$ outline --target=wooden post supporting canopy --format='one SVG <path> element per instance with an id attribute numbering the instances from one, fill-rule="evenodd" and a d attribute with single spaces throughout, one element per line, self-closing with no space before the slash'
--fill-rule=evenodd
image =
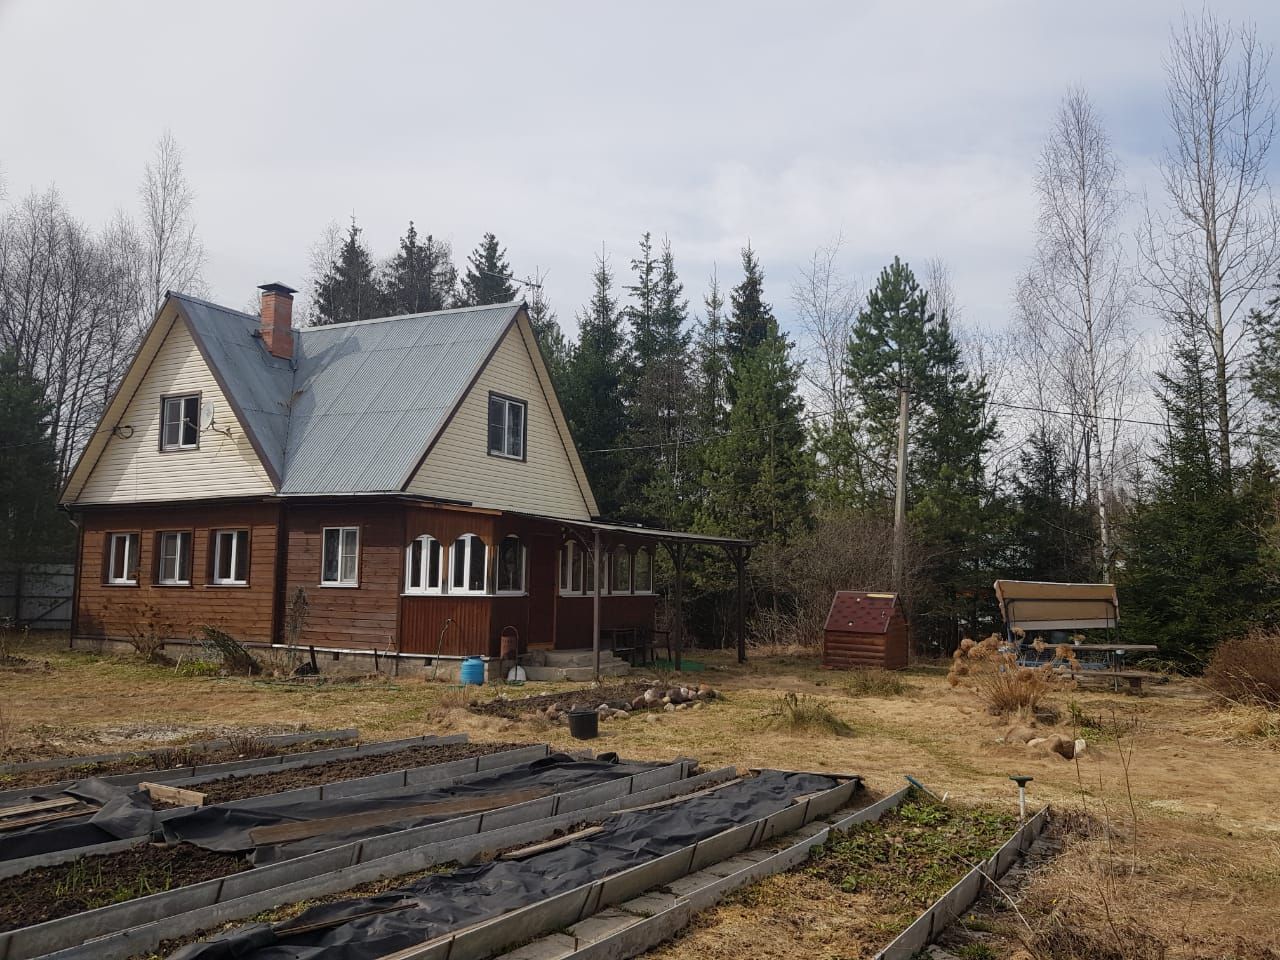
<path id="1" fill-rule="evenodd" d="M 674 634 L 674 667 L 679 672 L 682 668 L 682 657 L 684 633 L 682 596 L 683 574 L 684 544 L 677 542 L 672 548 L 674 567 Z"/>
<path id="2" fill-rule="evenodd" d="M 593 652 L 594 676 L 596 683 L 600 683 L 600 652 L 601 630 L 600 603 L 601 598 L 600 565 L 601 540 L 599 528 L 593 530 L 593 552 L 592 556 L 593 578 Z"/>

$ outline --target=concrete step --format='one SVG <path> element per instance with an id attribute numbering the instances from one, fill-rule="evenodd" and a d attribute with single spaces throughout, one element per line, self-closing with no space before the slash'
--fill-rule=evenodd
<path id="1" fill-rule="evenodd" d="M 574 667 L 591 666 L 594 661 L 594 654 L 591 649 L 583 650 L 552 650 L 540 651 L 541 657 L 536 661 L 536 665 L 551 667 Z M 600 654 L 602 662 L 617 659 L 610 650 L 601 650 Z"/>
<path id="2" fill-rule="evenodd" d="M 531 681 L 592 681 L 595 676 L 594 667 L 589 666 L 530 666 L 525 668 L 527 679 Z M 600 670 L 601 676 L 615 677 L 628 675 L 631 667 L 623 661 L 606 659 L 602 656 Z"/>

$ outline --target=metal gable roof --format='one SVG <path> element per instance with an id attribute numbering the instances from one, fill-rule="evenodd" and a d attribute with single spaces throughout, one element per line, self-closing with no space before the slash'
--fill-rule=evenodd
<path id="1" fill-rule="evenodd" d="M 391 491 L 400 489 L 516 316 L 521 304 L 509 303 L 303 329 L 295 333 L 297 369 L 290 431 L 280 492 L 284 494 Z"/>
<path id="2" fill-rule="evenodd" d="M 293 362 L 272 357 L 258 336 L 259 318 L 194 298 L 173 294 L 197 342 L 282 494 L 398 492 L 522 307 L 509 303 L 295 329 Z"/>

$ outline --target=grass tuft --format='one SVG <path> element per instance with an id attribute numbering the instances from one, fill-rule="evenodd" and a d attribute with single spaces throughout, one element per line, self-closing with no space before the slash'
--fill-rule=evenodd
<path id="1" fill-rule="evenodd" d="M 788 692 L 780 698 L 775 707 L 766 714 L 767 725 L 771 728 L 799 732 L 825 733 L 837 736 L 851 736 L 854 728 L 834 714 L 826 704 L 815 698 Z"/>
<path id="2" fill-rule="evenodd" d="M 915 687 L 905 681 L 896 673 L 882 669 L 865 668 L 850 671 L 843 685 L 846 692 L 851 696 L 892 697 L 901 696 L 913 691 Z"/>

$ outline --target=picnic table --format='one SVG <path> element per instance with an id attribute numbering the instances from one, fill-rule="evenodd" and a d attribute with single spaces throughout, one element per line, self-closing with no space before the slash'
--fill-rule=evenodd
<path id="1" fill-rule="evenodd" d="M 1158 651 L 1158 646 L 1150 644 L 1061 643 L 1049 645 L 1044 652 L 1049 658 L 1025 657 L 1031 645 L 1026 643 L 1019 648 L 1019 662 L 1025 665 L 1036 666 L 1047 662 L 1053 664 L 1056 669 L 1070 676 L 1079 683 L 1102 682 L 1118 692 L 1123 680 L 1133 691 L 1140 692 L 1144 681 L 1160 676 L 1151 671 L 1130 669 L 1125 666 L 1129 654 L 1144 654 Z M 1074 661 L 1058 656 L 1058 647 L 1066 647 L 1077 655 Z M 1095 658 L 1078 656 L 1080 653 L 1102 655 Z"/>

